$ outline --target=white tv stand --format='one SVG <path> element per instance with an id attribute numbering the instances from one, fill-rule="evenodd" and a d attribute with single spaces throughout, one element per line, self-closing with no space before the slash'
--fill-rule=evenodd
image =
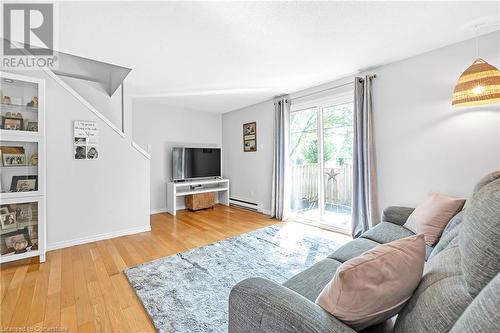
<path id="1" fill-rule="evenodd" d="M 167 212 L 175 216 L 177 210 L 185 208 L 184 200 L 184 196 L 198 193 L 217 192 L 218 203 L 229 206 L 229 180 L 218 178 L 216 179 L 205 179 L 174 182 L 167 182 Z M 192 186 L 199 187 L 193 189 Z"/>

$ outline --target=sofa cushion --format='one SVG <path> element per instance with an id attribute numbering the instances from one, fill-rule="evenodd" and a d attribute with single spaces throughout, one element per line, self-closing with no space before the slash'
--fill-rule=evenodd
<path id="1" fill-rule="evenodd" d="M 452 218 L 446 226 L 444 230 L 443 229 L 442 237 L 446 235 L 446 234 L 450 232 L 457 227 L 462 222 L 465 210 L 462 210 Z"/>
<path id="2" fill-rule="evenodd" d="M 316 300 L 316 303 L 355 330 L 359 330 L 382 322 L 397 314 L 412 295 L 422 276 L 425 254 L 425 243 L 423 235 L 415 235 L 385 244 L 381 244 L 357 257 L 343 263 L 337 270 L 333 278 L 325 287 Z"/>
<path id="3" fill-rule="evenodd" d="M 477 295 L 480 291 L 500 270 L 500 178 L 490 177 L 495 179 L 489 183 L 483 185 L 473 196 L 465 212 L 464 219 L 460 227 L 460 231 L 458 236 L 461 255 L 461 267 L 468 289 L 472 296 Z"/>
<path id="4" fill-rule="evenodd" d="M 470 305 L 466 309 L 451 329 L 450 333 L 460 333 L 464 332 L 471 333 L 500 332 L 500 274 L 497 274 L 493 280 L 488 283 L 474 299 Z"/>
<path id="5" fill-rule="evenodd" d="M 429 260 L 426 266 L 423 277 L 416 291 L 410 300 L 399 314 L 396 321 L 395 328 L 395 333 L 405 333 L 409 332 L 428 333 L 440 333 L 449 331 L 464 310 L 472 300 L 472 298 L 466 288 L 466 285 L 460 270 L 460 252 L 458 244 L 458 238 L 455 238 L 448 246 Z"/>
<path id="6" fill-rule="evenodd" d="M 283 284 L 286 287 L 305 297 L 311 301 L 314 302 L 324 287 L 332 278 L 334 276 L 337 269 L 341 264 L 341 262 L 332 259 L 326 258 L 291 278 Z"/>
<path id="7" fill-rule="evenodd" d="M 364 252 L 369 250 L 380 244 L 376 242 L 365 238 L 357 238 L 344 245 L 327 257 L 338 261 L 343 263 L 348 260 L 358 256 Z"/>
<path id="8" fill-rule="evenodd" d="M 446 248 L 451 241 L 458 236 L 459 232 L 459 226 L 463 219 L 464 211 L 459 212 L 448 224 L 445 229 L 439 241 L 434 248 L 431 253 L 429 259 L 436 255 L 440 252 L 445 248 Z"/>
<path id="9" fill-rule="evenodd" d="M 414 235 L 413 232 L 401 226 L 392 223 L 386 222 L 382 222 L 377 225 L 371 229 L 362 234 L 361 237 L 367 239 L 383 244 L 396 240 Z"/>

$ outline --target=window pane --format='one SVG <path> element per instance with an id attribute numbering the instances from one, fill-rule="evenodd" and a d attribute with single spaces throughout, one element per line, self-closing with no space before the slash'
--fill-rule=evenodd
<path id="1" fill-rule="evenodd" d="M 304 110 L 292 112 L 290 116 L 290 144 L 289 151 L 290 155 L 292 186 L 291 187 L 291 209 L 292 213 L 306 219 L 319 220 L 318 199 L 318 185 L 319 181 L 318 164 L 318 142 L 317 119 L 317 108 L 312 108 Z"/>
<path id="2" fill-rule="evenodd" d="M 328 223 L 344 229 L 349 229 L 350 225 L 352 201 L 352 168 L 353 146 L 353 103 L 347 103 L 323 108 L 323 128 L 324 146 L 323 150 L 324 172 L 324 209 L 323 220 Z"/>

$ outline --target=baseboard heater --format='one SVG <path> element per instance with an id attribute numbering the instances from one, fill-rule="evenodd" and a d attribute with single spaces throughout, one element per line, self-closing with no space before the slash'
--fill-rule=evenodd
<path id="1" fill-rule="evenodd" d="M 249 210 L 257 212 L 262 212 L 261 205 L 259 204 L 247 201 L 236 199 L 231 197 L 229 201 L 230 205 L 235 206 Z"/>

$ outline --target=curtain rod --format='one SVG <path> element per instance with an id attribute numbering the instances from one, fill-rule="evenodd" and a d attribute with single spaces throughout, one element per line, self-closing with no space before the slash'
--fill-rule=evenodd
<path id="1" fill-rule="evenodd" d="M 294 100 L 306 97 L 317 94 L 327 91 L 332 90 L 346 86 L 353 84 L 355 82 L 351 81 L 353 82 L 350 82 L 342 84 L 332 87 L 317 91 L 299 96 L 291 99 Z M 369 76 L 370 80 L 372 78 L 376 78 L 376 74 Z"/>

